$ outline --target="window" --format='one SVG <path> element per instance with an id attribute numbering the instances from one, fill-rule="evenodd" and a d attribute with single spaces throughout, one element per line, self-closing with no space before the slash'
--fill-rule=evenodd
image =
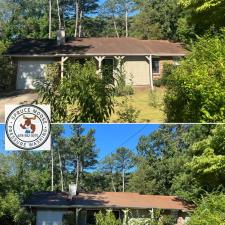
<path id="1" fill-rule="evenodd" d="M 103 60 L 102 65 L 102 73 L 103 77 L 106 81 L 108 83 L 113 84 L 114 82 L 113 72 L 114 70 L 114 62 L 113 58 L 107 58 Z"/>
<path id="2" fill-rule="evenodd" d="M 154 74 L 159 74 L 160 72 L 159 63 L 159 59 L 153 58 L 152 61 L 152 68 L 153 74 L 156 73 Z"/>

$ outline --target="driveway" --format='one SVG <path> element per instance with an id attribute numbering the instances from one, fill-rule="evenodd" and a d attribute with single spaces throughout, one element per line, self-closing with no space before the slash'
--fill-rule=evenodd
<path id="1" fill-rule="evenodd" d="M 4 113 L 5 109 L 5 105 L 8 104 L 30 104 L 34 102 L 37 99 L 38 95 L 38 94 L 33 91 L 13 91 L 15 92 L 5 93 L 0 93 L 0 123 L 4 123 L 5 121 L 5 115 Z"/>

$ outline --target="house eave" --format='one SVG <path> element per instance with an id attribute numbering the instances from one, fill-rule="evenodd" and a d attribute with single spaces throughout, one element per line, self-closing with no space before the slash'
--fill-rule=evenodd
<path id="1" fill-rule="evenodd" d="M 162 209 L 162 208 L 156 207 L 140 207 L 116 206 L 100 206 L 86 205 L 88 206 L 80 205 L 68 205 L 70 206 L 64 205 L 33 205 L 25 204 L 21 206 L 23 207 L 32 208 L 50 209 L 72 209 L 76 208 L 91 209 L 95 208 L 98 209 L 128 209 L 126 208 L 133 209 L 148 209 L 146 210 L 155 209 Z M 163 208 L 164 210 L 181 210 L 183 212 L 188 212 L 192 211 L 192 210 L 176 208 Z"/>
<path id="2" fill-rule="evenodd" d="M 136 54 L 118 53 L 103 53 L 97 54 L 97 53 L 95 54 L 48 54 L 50 55 L 42 54 L 35 54 L 29 55 L 9 54 L 5 54 L 3 55 L 7 57 L 20 58 L 29 58 L 33 57 L 38 58 L 47 58 L 52 57 L 50 58 L 61 57 L 80 57 L 87 56 L 85 57 L 103 56 L 112 56 L 110 57 L 117 56 L 150 56 L 148 55 L 157 56 L 161 56 L 161 57 L 165 56 L 169 57 L 169 56 L 173 57 L 178 56 L 183 57 L 187 55 L 185 54 L 178 54 L 160 53 L 155 54 L 151 53 L 146 53 Z"/>

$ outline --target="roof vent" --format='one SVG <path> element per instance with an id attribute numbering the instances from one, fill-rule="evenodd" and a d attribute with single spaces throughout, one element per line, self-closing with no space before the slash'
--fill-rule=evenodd
<path id="1" fill-rule="evenodd" d="M 69 187 L 69 198 L 72 199 L 74 195 L 75 197 L 77 194 L 77 185 L 75 184 L 70 184 Z"/>
<path id="2" fill-rule="evenodd" d="M 57 45 L 60 46 L 65 44 L 65 29 L 62 27 L 61 29 L 57 31 Z"/>

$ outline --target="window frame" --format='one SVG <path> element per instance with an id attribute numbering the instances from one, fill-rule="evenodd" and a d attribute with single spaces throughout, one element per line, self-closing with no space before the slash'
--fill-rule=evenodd
<path id="1" fill-rule="evenodd" d="M 152 71 L 153 75 L 157 75 L 156 76 L 160 75 L 160 58 L 158 57 L 154 57 L 153 59 L 152 57 Z M 154 65 L 153 67 L 154 63 L 153 62 L 157 62 L 158 64 L 158 71 L 156 72 L 154 72 Z"/>

